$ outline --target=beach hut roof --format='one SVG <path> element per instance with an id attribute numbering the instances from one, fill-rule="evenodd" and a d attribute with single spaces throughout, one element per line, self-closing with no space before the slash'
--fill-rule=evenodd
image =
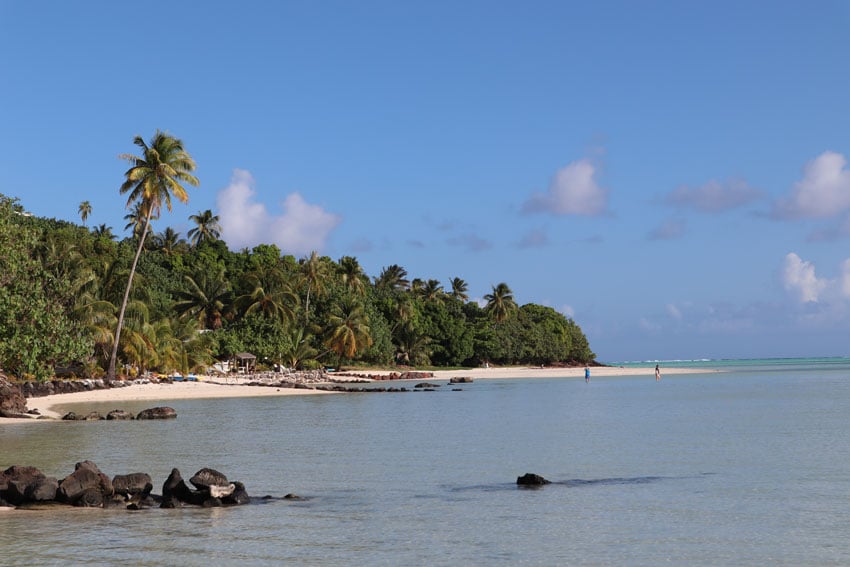
<path id="1" fill-rule="evenodd" d="M 250 353 L 244 352 L 242 353 L 237 353 L 235 356 L 236 359 L 243 360 L 256 359 L 256 356 Z"/>

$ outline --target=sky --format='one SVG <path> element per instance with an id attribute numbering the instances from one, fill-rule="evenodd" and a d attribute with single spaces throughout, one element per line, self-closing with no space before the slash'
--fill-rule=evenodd
<path id="1" fill-rule="evenodd" d="M 134 136 L 150 140 L 158 128 L 180 138 L 197 163 L 199 186 L 155 223 L 156 231 L 171 226 L 186 236 L 192 215 L 209 208 L 220 216 L 224 239 L 233 251 L 269 242 L 300 259 L 314 250 L 333 259 L 354 255 L 372 279 L 392 263 L 403 266 L 411 278 L 467 281 L 471 297 L 479 300 L 501 282 L 508 283 L 517 302 L 549 305 L 581 325 L 600 361 L 850 355 L 850 38 L 850 4 L 843 1 L 588 2 L 554 1 L 341 1 L 151 2 L 0 0 L 0 191 L 36 215 L 80 222 L 79 203 L 92 203 L 88 226 L 104 224 L 125 237 L 126 198 L 118 192 L 128 165 L 118 155 L 137 152 Z"/>

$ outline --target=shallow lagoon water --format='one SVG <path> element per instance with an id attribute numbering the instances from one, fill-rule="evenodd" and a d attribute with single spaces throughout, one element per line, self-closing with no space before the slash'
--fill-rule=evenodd
<path id="1" fill-rule="evenodd" d="M 58 478 L 72 471 L 75 462 L 91 458 L 109 475 L 149 471 L 158 490 L 173 466 L 187 477 L 206 465 L 244 482 L 251 496 L 299 494 L 304 501 L 274 501 L 229 509 L 15 511 L 0 514 L 1 533 L 0 560 L 3 565 L 82 563 L 152 565 L 156 564 L 441 565 L 850 565 L 850 431 L 850 365 L 792 367 L 763 365 L 720 373 L 671 376 L 662 379 L 632 377 L 584 379 L 480 380 L 456 392 L 445 386 L 434 392 L 173 401 L 179 419 L 165 422 L 106 422 L 0 425 L 0 466 L 33 465 Z M 515 478 L 530 471 L 554 482 L 539 489 L 517 489 Z M 91 404 L 79 409 L 109 411 L 113 405 Z M 153 404 L 122 404 L 135 412 Z"/>

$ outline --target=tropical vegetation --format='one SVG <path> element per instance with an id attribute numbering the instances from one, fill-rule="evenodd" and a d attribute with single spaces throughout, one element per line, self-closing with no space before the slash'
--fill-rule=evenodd
<path id="1" fill-rule="evenodd" d="M 29 215 L 17 199 L 0 194 L 0 353 L 0 367 L 5 373 L 24 378 L 45 379 L 58 372 L 90 377 L 134 376 L 145 372 L 202 371 L 241 352 L 252 352 L 265 367 L 314 368 L 325 366 L 425 366 L 532 365 L 585 364 L 596 358 L 578 323 L 549 307 L 534 304 L 516 305 L 512 289 L 504 282 L 496 283 L 480 302 L 470 299 L 468 284 L 458 276 L 444 283 L 432 278 L 410 278 L 405 268 L 393 263 L 370 279 L 354 256 L 344 256 L 336 260 L 315 252 L 299 259 L 268 243 L 250 249 L 230 250 L 222 239 L 218 216 L 208 209 L 188 218 L 195 226 L 184 239 L 173 227 L 152 234 L 151 224 L 173 200 L 189 201 L 187 186 L 198 186 L 194 162 L 179 139 L 158 130 L 149 142 L 135 138 L 140 154 L 122 156 L 131 163 L 118 192 L 127 196 L 127 236 L 119 240 L 108 226 L 86 227 L 92 206 L 84 200 L 76 212 L 84 224 Z"/>

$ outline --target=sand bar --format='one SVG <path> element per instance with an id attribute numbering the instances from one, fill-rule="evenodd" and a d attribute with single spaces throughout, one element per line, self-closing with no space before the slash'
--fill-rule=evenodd
<path id="1" fill-rule="evenodd" d="M 169 400 L 302 395 L 325 395 L 334 393 L 317 390 L 255 386 L 246 385 L 245 379 L 230 379 L 226 382 L 202 377 L 201 381 L 154 384 L 136 384 L 124 387 L 31 398 L 27 398 L 28 409 L 37 409 L 41 415 L 54 418 L 62 417 L 56 408 L 70 404 L 104 402 L 133 402 L 138 401 L 165 402 Z M 434 371 L 434 380 L 447 380 L 453 377 L 469 377 L 475 379 L 572 378 L 584 378 L 584 367 L 567 368 L 508 367 L 504 368 L 486 368 Z M 654 378 L 654 368 L 591 367 L 592 379 L 623 376 Z M 706 369 L 664 368 L 663 376 L 683 374 L 704 373 Z M 23 423 L 44 423 L 51 420 L 1 418 L 0 425 Z M 392 372 L 380 370 L 357 370 L 356 374 L 386 375 Z M 337 376 L 336 380 L 345 381 L 345 376 Z"/>

